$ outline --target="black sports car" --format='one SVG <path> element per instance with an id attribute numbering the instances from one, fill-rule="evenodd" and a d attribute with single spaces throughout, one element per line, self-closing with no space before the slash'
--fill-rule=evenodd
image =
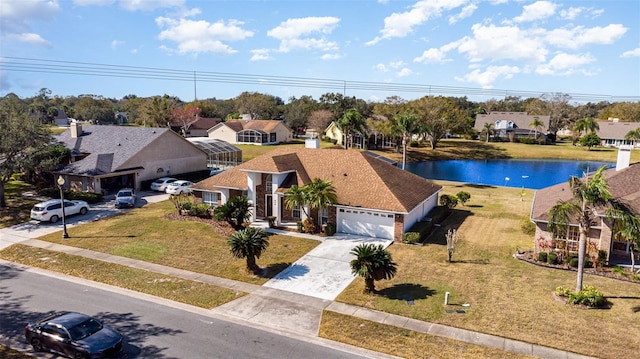
<path id="1" fill-rule="evenodd" d="M 120 352 L 123 345 L 123 336 L 115 330 L 103 324 L 96 319 L 81 313 L 71 312 L 62 312 L 50 316 L 35 323 L 28 323 L 25 328 L 25 335 L 27 342 L 31 344 L 35 351 L 42 351 L 46 350 L 75 359 L 81 359 L 104 358 L 112 356 Z"/>

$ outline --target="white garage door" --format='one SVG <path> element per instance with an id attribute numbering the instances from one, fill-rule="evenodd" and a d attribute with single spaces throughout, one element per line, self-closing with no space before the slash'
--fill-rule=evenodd
<path id="1" fill-rule="evenodd" d="M 337 232 L 367 236 L 379 238 L 394 239 L 394 214 L 362 210 L 355 210 L 340 208 L 337 212 Z"/>

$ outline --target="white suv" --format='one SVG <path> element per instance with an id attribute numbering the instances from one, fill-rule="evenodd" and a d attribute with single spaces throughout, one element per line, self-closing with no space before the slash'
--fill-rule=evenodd
<path id="1" fill-rule="evenodd" d="M 62 208 L 60 199 L 54 199 L 39 203 L 34 206 L 31 211 L 30 218 L 39 221 L 48 221 L 54 223 L 58 221 L 62 216 Z M 88 202 L 77 200 L 64 200 L 65 210 L 65 215 L 69 216 L 70 215 L 79 214 L 83 215 L 87 213 L 89 209 Z"/>

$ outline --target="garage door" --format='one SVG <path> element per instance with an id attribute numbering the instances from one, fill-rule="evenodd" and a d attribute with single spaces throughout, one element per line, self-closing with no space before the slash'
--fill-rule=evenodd
<path id="1" fill-rule="evenodd" d="M 337 231 L 343 233 L 354 234 L 379 238 L 394 239 L 394 215 L 387 213 L 362 210 L 355 210 L 340 208 L 337 212 Z"/>

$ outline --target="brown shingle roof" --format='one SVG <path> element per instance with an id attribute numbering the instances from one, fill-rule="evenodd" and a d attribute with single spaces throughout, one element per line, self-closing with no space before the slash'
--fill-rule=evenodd
<path id="1" fill-rule="evenodd" d="M 283 124 L 282 121 L 276 120 L 229 120 L 223 123 L 236 132 L 247 129 L 260 130 L 269 133 L 273 131 L 278 125 Z"/>
<path id="2" fill-rule="evenodd" d="M 213 190 L 217 187 L 231 187 L 231 183 L 236 183 L 238 189 L 247 189 L 247 171 L 270 173 L 282 173 L 295 170 L 298 178 L 298 185 L 303 185 L 316 178 L 331 181 L 338 198 L 338 204 L 406 213 L 439 191 L 442 187 L 426 179 L 354 150 L 330 149 L 314 149 L 291 147 L 278 148 L 221 174 L 209 178 L 195 185 L 195 189 Z"/>
<path id="3" fill-rule="evenodd" d="M 617 171 L 611 168 L 604 173 L 609 186 L 609 190 L 614 197 L 622 200 L 628 204 L 638 213 L 640 213 L 640 163 L 635 163 L 624 169 Z M 573 196 L 569 187 L 567 178 L 567 182 L 545 188 L 536 192 L 532 208 L 531 215 L 532 219 L 545 222 L 549 219 L 548 212 L 550 208 L 556 204 L 559 200 L 566 201 L 571 200 Z"/>
<path id="4" fill-rule="evenodd" d="M 619 122 L 601 121 L 597 121 L 599 128 L 596 132 L 599 137 L 604 140 L 609 139 L 618 139 L 622 140 L 630 130 L 631 131 L 640 128 L 640 122 Z"/>
<path id="5" fill-rule="evenodd" d="M 222 121 L 220 118 L 213 118 L 197 117 L 199 118 L 190 123 L 191 129 L 193 129 L 208 130 L 216 125 Z"/>

